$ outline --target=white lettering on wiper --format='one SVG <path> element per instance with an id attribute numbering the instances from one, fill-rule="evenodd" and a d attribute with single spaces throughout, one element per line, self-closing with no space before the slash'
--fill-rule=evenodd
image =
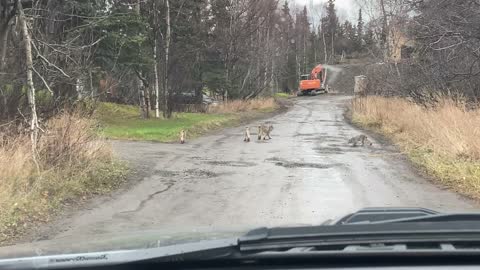
<path id="1" fill-rule="evenodd" d="M 107 254 L 101 254 L 103 255 L 95 256 L 80 256 L 61 258 L 55 258 L 50 260 L 51 263 L 55 263 L 72 262 L 84 261 L 99 260 L 108 260 L 108 258 Z"/>

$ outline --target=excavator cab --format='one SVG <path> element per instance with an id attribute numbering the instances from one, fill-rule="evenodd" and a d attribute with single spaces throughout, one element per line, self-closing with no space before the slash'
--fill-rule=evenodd
<path id="1" fill-rule="evenodd" d="M 301 75 L 300 79 L 303 80 L 309 80 L 310 78 L 310 74 L 303 74 L 305 75 Z"/>
<path id="2" fill-rule="evenodd" d="M 326 88 L 324 82 L 326 79 L 326 74 L 324 69 L 322 65 L 318 65 L 312 70 L 311 74 L 301 75 L 299 87 L 299 91 L 297 92 L 297 96 L 310 95 L 314 96 L 321 92 L 326 93 Z"/>

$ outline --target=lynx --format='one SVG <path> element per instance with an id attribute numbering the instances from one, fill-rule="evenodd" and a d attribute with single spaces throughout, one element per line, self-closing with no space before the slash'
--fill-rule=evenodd
<path id="1" fill-rule="evenodd" d="M 363 135 L 359 135 L 350 139 L 348 142 L 350 144 L 354 147 L 361 143 L 361 146 L 365 146 L 365 144 L 370 145 L 371 147 L 372 143 L 368 138 L 367 136 Z"/>
<path id="2" fill-rule="evenodd" d="M 270 134 L 272 130 L 273 132 L 273 125 L 266 125 L 262 124 L 262 125 L 258 127 L 258 140 L 261 140 L 263 136 L 263 140 L 266 140 L 268 136 L 268 139 L 272 139 L 271 138 Z"/>
<path id="3" fill-rule="evenodd" d="M 183 144 L 184 144 L 186 140 L 186 136 L 187 134 L 185 130 L 181 130 L 180 135 L 180 143 Z"/>
<path id="4" fill-rule="evenodd" d="M 244 133 L 244 142 L 250 142 L 250 128 L 248 127 L 246 127 Z"/>

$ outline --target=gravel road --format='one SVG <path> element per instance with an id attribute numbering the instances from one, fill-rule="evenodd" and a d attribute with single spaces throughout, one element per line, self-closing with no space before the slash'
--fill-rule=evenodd
<path id="1" fill-rule="evenodd" d="M 324 96 L 297 98 L 294 106 L 288 112 L 263 121 L 273 124 L 275 128 L 271 140 L 246 143 L 242 141 L 242 127 L 228 129 L 213 135 L 190 141 L 184 145 L 141 142 L 115 142 L 114 147 L 121 157 L 137 165 L 139 181 L 128 189 L 107 200 L 103 200 L 63 221 L 61 225 L 57 225 L 53 239 L 77 235 L 91 235 L 115 232 L 157 229 L 177 231 L 212 230 L 231 228 L 249 228 L 263 226 L 318 224 L 330 218 L 336 218 L 364 207 L 377 206 L 418 206 L 444 211 L 472 211 L 479 208 L 478 204 L 436 186 L 417 175 L 393 148 L 376 141 L 372 147 L 349 147 L 346 140 L 362 132 L 346 123 L 343 116 L 343 106 L 348 96 Z"/>

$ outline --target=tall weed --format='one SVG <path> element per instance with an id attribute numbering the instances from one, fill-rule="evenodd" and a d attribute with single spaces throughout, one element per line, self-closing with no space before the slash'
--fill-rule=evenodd
<path id="1" fill-rule="evenodd" d="M 208 111 L 210 113 L 235 113 L 239 112 L 258 111 L 263 111 L 274 110 L 277 106 L 276 102 L 274 98 L 259 98 L 261 99 L 241 100 L 235 100 L 222 103 L 216 106 L 211 106 Z"/>
<path id="2" fill-rule="evenodd" d="M 15 136 L 4 137 L 0 150 L 0 243 L 18 235 L 39 222 L 48 221 L 52 213 L 57 210 L 65 203 L 74 203 L 78 200 L 82 200 L 93 194 L 103 193 L 117 186 L 124 177 L 125 168 L 114 159 L 110 146 L 102 139 L 96 135 L 96 123 L 75 113 L 65 113 L 48 120 L 38 142 L 37 157 L 39 168 L 34 164 L 32 156 L 30 137 L 25 133 L 19 133 Z"/>
<path id="3" fill-rule="evenodd" d="M 431 102 L 421 105 L 404 98 L 390 97 L 370 96 L 354 99 L 352 103 L 353 121 L 361 125 L 372 128 L 383 133 L 401 147 L 415 163 L 423 167 L 443 183 L 465 194 L 480 199 L 480 110 L 469 108 L 466 103 L 457 97 L 442 96 Z"/>

